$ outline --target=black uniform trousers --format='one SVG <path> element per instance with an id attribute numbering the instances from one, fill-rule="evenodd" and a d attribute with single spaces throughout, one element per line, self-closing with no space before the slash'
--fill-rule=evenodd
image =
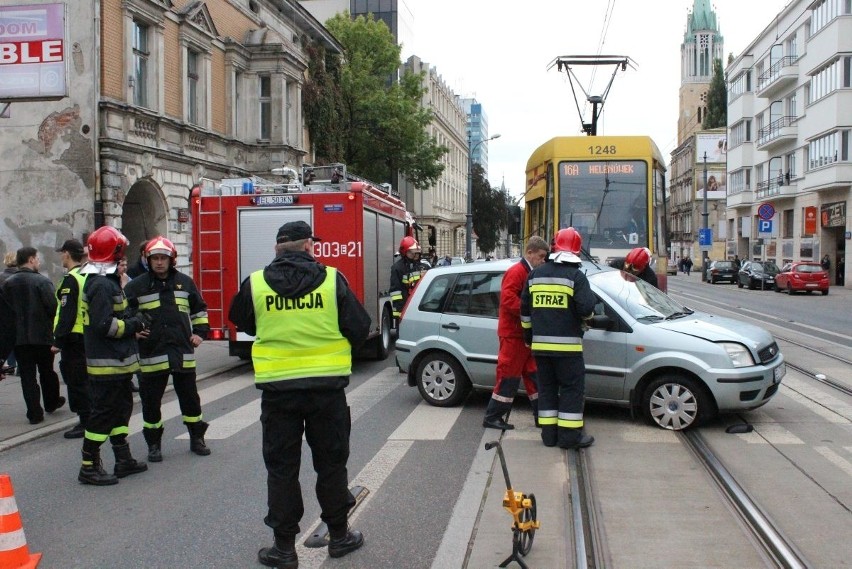
<path id="1" fill-rule="evenodd" d="M 313 390 L 280 392 L 263 391 L 261 402 L 261 420 L 263 436 L 263 455 L 268 474 L 268 513 L 264 520 L 277 537 L 295 536 L 300 531 L 299 522 L 304 512 L 299 476 L 301 456 L 301 443 L 303 432 L 311 450 L 314 469 L 317 473 L 316 494 L 321 510 L 321 519 L 332 529 L 346 529 L 349 510 L 354 506 L 355 500 L 348 488 L 347 460 L 349 456 L 350 414 L 343 388 L 332 390 Z"/>
<path id="2" fill-rule="evenodd" d="M 91 400 L 83 338 L 81 334 L 71 334 L 64 343 L 61 352 L 59 368 L 67 388 L 69 407 L 71 411 L 77 414 L 84 425 L 91 411 Z"/>
<path id="3" fill-rule="evenodd" d="M 200 399 L 197 389 L 196 380 L 196 372 L 192 370 L 183 372 L 175 372 L 165 371 L 161 373 L 140 375 L 139 392 L 142 405 L 143 421 L 146 425 L 154 425 L 161 426 L 161 402 L 168 383 L 169 375 L 172 375 L 174 388 L 184 420 L 188 418 L 196 419 L 202 415 Z"/>
<path id="4" fill-rule="evenodd" d="M 44 411 L 53 412 L 58 406 L 60 394 L 59 379 L 53 368 L 54 364 L 54 356 L 49 345 L 33 345 L 23 344 L 15 346 L 18 374 L 21 379 L 21 386 L 27 410 L 26 417 L 31 420 L 37 420 L 44 417 Z M 44 407 L 43 409 L 40 401 L 43 397 Z M 40 381 L 41 387 L 37 379 L 37 372 Z"/>
<path id="5" fill-rule="evenodd" d="M 543 443 L 547 446 L 570 446 L 576 444 L 582 436 L 584 399 L 584 378 L 585 368 L 582 353 L 576 355 L 566 356 L 535 355 L 538 371 L 539 395 L 539 421 Z"/>
<path id="6" fill-rule="evenodd" d="M 120 444 L 125 440 L 128 433 L 128 426 L 133 407 L 133 393 L 131 389 L 132 374 L 95 378 L 90 376 L 91 413 L 87 422 L 83 447 L 84 452 L 95 452 L 105 440 L 110 437 L 112 444 Z"/>

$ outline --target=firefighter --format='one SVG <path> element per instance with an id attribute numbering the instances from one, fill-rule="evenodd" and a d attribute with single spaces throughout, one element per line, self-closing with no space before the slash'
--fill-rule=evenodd
<path id="1" fill-rule="evenodd" d="M 82 243 L 74 239 L 68 239 L 57 252 L 62 252 L 61 261 L 63 266 L 67 271 L 57 290 L 58 305 L 54 322 L 54 330 L 53 353 L 61 353 L 59 368 L 67 388 L 70 410 L 78 415 L 79 423 L 63 434 L 66 439 L 83 438 L 90 411 L 89 379 L 87 375 L 85 350 L 83 337 L 84 317 L 82 297 L 87 275 L 79 273 L 84 262 L 85 253 Z"/>
<path id="2" fill-rule="evenodd" d="M 113 227 L 103 226 L 94 231 L 88 238 L 87 245 L 89 262 L 80 269 L 80 273 L 87 276 L 83 291 L 84 344 L 91 399 L 91 412 L 86 425 L 82 449 L 82 464 L 78 477 L 80 482 L 99 486 L 117 484 L 119 478 L 147 470 L 147 463 L 133 459 L 127 439 L 133 404 L 131 378 L 139 368 L 136 334 L 143 338 L 147 335 L 148 323 L 143 315 L 131 316 L 127 310 L 127 301 L 116 273 L 118 262 L 124 255 L 128 242 L 125 236 Z M 115 456 L 114 476 L 103 470 L 99 448 L 108 438 L 111 442 Z"/>
<path id="3" fill-rule="evenodd" d="M 141 377 L 139 390 L 143 413 L 143 434 L 148 446 L 148 461 L 162 462 L 161 441 L 164 429 L 161 412 L 162 398 L 171 375 L 184 422 L 189 432 L 191 452 L 204 457 L 212 453 L 203 439 L 209 424 L 203 421 L 200 398 L 197 390 L 195 349 L 206 339 L 209 329 L 206 305 L 192 279 L 176 269 L 177 250 L 169 239 L 159 236 L 149 240 L 144 252 L 149 271 L 133 279 L 125 288 L 131 310 L 146 314 L 152 322 L 150 336 L 139 341 Z"/>
<path id="4" fill-rule="evenodd" d="M 659 288 L 657 276 L 650 266 L 651 256 L 651 251 L 647 248 L 633 248 L 624 259 L 618 259 L 610 263 L 611 266 L 629 273 L 647 282 L 655 287 Z"/>
<path id="5" fill-rule="evenodd" d="M 594 438 L 583 433 L 584 379 L 584 362 L 582 352 L 582 338 L 586 319 L 592 317 L 596 298 L 582 269 L 579 256 L 582 242 L 581 236 L 572 226 L 558 232 L 554 240 L 553 251 L 548 262 L 533 269 L 522 292 L 520 312 L 525 342 L 530 345 L 538 368 L 539 394 L 539 424 L 543 443 L 549 447 L 558 445 L 562 448 L 582 448 L 592 445 Z"/>
<path id="6" fill-rule="evenodd" d="M 268 267 L 253 273 L 243 283 L 230 308 L 229 318 L 242 331 L 255 336 L 252 352 L 256 386 L 262 390 L 261 413 L 264 461 L 267 469 L 268 513 L 264 520 L 274 533 L 274 545 L 258 551 L 259 562 L 266 566 L 294 569 L 298 567 L 295 539 L 304 510 L 299 479 L 303 433 L 310 447 L 317 478 L 315 489 L 323 520 L 329 528 L 328 554 L 332 557 L 341 557 L 361 547 L 364 541 L 362 533 L 348 529 L 348 512 L 356 502 L 348 488 L 347 466 L 351 425 L 345 390 L 351 373 L 352 351 L 363 343 L 369 333 L 370 318 L 351 290 L 342 274 L 315 261 L 312 242 L 319 240 L 306 222 L 286 222 L 276 234 L 276 257 Z"/>
<path id="7" fill-rule="evenodd" d="M 392 265 L 390 280 L 390 294 L 393 307 L 393 317 L 399 319 L 406 302 L 410 293 L 419 281 L 422 273 L 419 257 L 421 249 L 416 239 L 411 236 L 404 236 L 400 243 L 399 250 L 400 258 Z"/>
<path id="8" fill-rule="evenodd" d="M 547 242 L 539 236 L 531 236 L 527 242 L 523 258 L 507 270 L 502 280 L 498 324 L 499 346 L 495 385 L 485 413 L 483 427 L 507 430 L 515 428 L 503 418 L 510 410 L 522 378 L 537 423 L 538 411 L 538 390 L 536 382 L 536 365 L 530 349 L 524 342 L 520 318 L 520 297 L 530 271 L 546 261 L 549 249 Z"/>

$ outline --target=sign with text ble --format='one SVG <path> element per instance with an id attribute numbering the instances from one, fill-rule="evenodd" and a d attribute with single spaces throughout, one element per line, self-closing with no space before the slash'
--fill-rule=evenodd
<path id="1" fill-rule="evenodd" d="M 65 3 L 53 3 L 49 4 L 0 6 L 0 99 L 7 101 L 16 100 L 43 100 L 58 99 L 66 96 Z"/>

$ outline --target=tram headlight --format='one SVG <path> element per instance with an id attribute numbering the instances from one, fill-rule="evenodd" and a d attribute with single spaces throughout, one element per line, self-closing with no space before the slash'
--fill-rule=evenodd
<path id="1" fill-rule="evenodd" d="M 725 349 L 735 368 L 743 367 L 754 366 L 755 362 L 749 350 L 742 344 L 730 342 L 721 342 L 718 344 Z"/>

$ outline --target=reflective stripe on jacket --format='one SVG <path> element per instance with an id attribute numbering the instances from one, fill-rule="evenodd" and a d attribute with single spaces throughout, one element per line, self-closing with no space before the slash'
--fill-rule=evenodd
<path id="1" fill-rule="evenodd" d="M 63 298 L 72 293 L 69 278 L 76 282 L 77 289 L 75 299 L 75 318 L 70 333 L 83 334 L 83 322 L 84 318 L 82 297 L 87 275 L 79 274 L 80 267 L 77 266 L 70 269 L 67 274 L 63 279 L 57 291 L 57 296 L 58 304 L 54 321 L 54 333 L 59 332 L 58 328 L 60 321 L 60 315 L 70 300 L 70 298 Z M 65 286 L 67 282 L 69 286 Z"/>
<path id="2" fill-rule="evenodd" d="M 337 270 L 327 266 L 325 279 L 319 287 L 299 298 L 285 298 L 276 293 L 265 281 L 262 270 L 254 272 L 250 277 L 256 324 L 256 336 L 252 349 L 252 357 L 255 373 L 255 380 L 257 384 L 306 378 L 350 376 L 351 372 L 351 344 L 339 331 L 336 289 Z"/>

